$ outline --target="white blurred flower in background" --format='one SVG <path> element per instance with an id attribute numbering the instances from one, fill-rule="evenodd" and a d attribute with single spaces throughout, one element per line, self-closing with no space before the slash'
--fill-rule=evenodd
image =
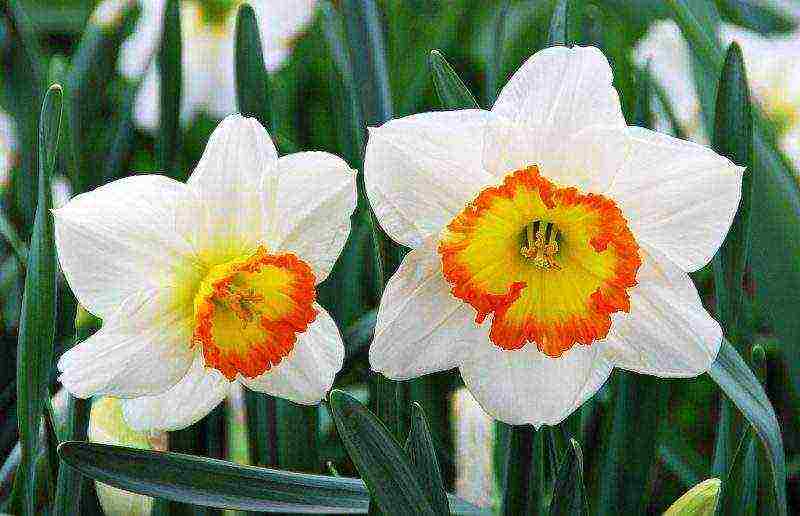
<path id="1" fill-rule="evenodd" d="M 167 441 L 166 432 L 145 432 L 133 430 L 124 420 L 122 406 L 119 399 L 111 397 L 104 397 L 96 400 L 92 406 L 88 431 L 88 437 L 91 442 L 105 444 L 126 446 L 140 449 L 165 451 Z M 99 482 L 95 482 L 97 495 L 104 512 L 109 515 L 124 516 L 145 516 L 150 514 L 153 501 L 151 497 L 133 493 Z"/>
<path id="2" fill-rule="evenodd" d="M 0 192 L 6 188 L 10 179 L 10 173 L 16 159 L 15 151 L 16 147 L 15 126 L 12 118 L 0 110 Z"/>
<path id="3" fill-rule="evenodd" d="M 779 145 L 796 168 L 800 168 L 800 58 L 800 31 L 792 34 L 767 37 L 737 26 L 722 24 L 719 36 L 725 46 L 736 40 L 741 47 L 753 96 L 778 129 Z M 692 61 L 688 44 L 674 21 L 664 20 L 654 24 L 635 49 L 635 61 L 642 66 L 650 63 L 652 76 L 665 93 L 679 123 L 690 139 L 707 144 L 708 138 L 703 127 L 699 103 L 692 75 Z M 666 122 L 661 115 L 658 122 L 662 131 Z"/>
<path id="4" fill-rule="evenodd" d="M 206 0 L 202 1 L 182 0 L 181 5 L 183 86 L 182 91 L 182 121 L 187 124 L 198 112 L 206 112 L 215 117 L 221 118 L 236 111 L 235 72 L 235 36 L 236 14 L 243 0 Z M 135 114 L 138 125 L 150 131 L 158 127 L 160 84 L 154 58 L 161 40 L 166 0 L 139 0 L 141 14 L 134 33 L 122 46 L 119 65 L 120 73 L 133 80 L 144 74 L 144 81 L 136 103 Z M 291 52 L 294 40 L 312 19 L 318 0 L 250 0 L 259 21 L 266 70 L 271 72 L 279 68 Z"/>
<path id="5" fill-rule="evenodd" d="M 455 391 L 452 396 L 452 408 L 455 427 L 455 464 L 456 468 L 455 491 L 462 498 L 480 507 L 488 507 L 492 506 L 493 482 L 493 459 L 494 423 L 492 418 L 485 413 L 467 388 L 462 388 Z"/>
<path id="6" fill-rule="evenodd" d="M 640 41 L 634 51 L 634 57 L 637 64 L 643 67 L 649 65 L 651 75 L 664 92 L 682 129 L 691 140 L 706 144 L 707 140 L 701 117 L 701 109 L 692 77 L 692 63 L 690 49 L 678 26 L 672 20 L 663 20 L 653 24 L 647 33 Z M 669 132 L 670 126 L 669 121 L 656 108 L 656 131 Z"/>

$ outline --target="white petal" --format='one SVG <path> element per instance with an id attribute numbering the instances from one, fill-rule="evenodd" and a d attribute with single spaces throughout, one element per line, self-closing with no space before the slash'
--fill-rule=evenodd
<path id="1" fill-rule="evenodd" d="M 474 347 L 483 345 L 488 341 L 489 323 L 480 326 L 475 323 L 475 309 L 450 294 L 451 286 L 445 281 L 441 271 L 441 260 L 436 250 L 438 240 L 434 237 L 429 237 L 420 248 L 411 251 L 404 259 L 397 271 L 388 282 L 382 298 L 378 314 L 374 338 L 370 348 L 369 356 L 372 369 L 396 380 L 402 380 L 456 367 Z"/>
<path id="2" fill-rule="evenodd" d="M 612 183 L 626 157 L 629 138 L 626 127 L 589 126 L 562 138 L 554 138 L 547 132 L 540 129 L 516 124 L 506 120 L 497 120 L 487 126 L 484 154 L 484 168 L 495 176 L 495 182 L 499 184 L 509 173 L 535 164 L 543 176 L 562 186 L 573 186 L 585 191 L 596 192 L 605 191 Z"/>
<path id="3" fill-rule="evenodd" d="M 101 329 L 91 337 L 64 353 L 57 364 L 61 373 L 59 380 L 70 393 L 83 399 L 95 395 L 110 395 L 120 397 L 134 397 L 161 393 L 170 388 L 183 377 L 190 365 L 194 354 L 191 348 L 191 320 L 178 311 L 159 312 L 152 309 L 151 304 L 160 303 L 154 296 L 144 294 L 122 306 L 119 316 L 106 321 Z"/>
<path id="4" fill-rule="evenodd" d="M 281 2 L 253 2 L 252 4 L 258 18 L 264 54 L 265 65 L 268 71 L 274 71 L 281 66 L 283 60 L 289 53 L 291 45 L 297 36 L 312 20 L 318 0 L 293 0 Z"/>
<path id="5" fill-rule="evenodd" d="M 253 379 L 240 378 L 243 384 L 253 390 L 284 398 L 297 403 L 309 405 L 320 403 L 332 386 L 336 375 L 342 368 L 344 357 L 344 347 L 337 326 L 329 314 L 320 305 L 314 305 L 318 312 L 317 318 L 304 333 L 298 335 L 293 351 L 277 365 L 262 375 Z"/>
<path id="6" fill-rule="evenodd" d="M 660 250 L 685 271 L 695 271 L 709 262 L 725 238 L 739 204 L 743 169 L 708 148 L 638 127 L 630 127 L 629 132 L 631 140 L 628 156 L 608 194 L 620 207 L 637 239 Z"/>
<path id="7" fill-rule="evenodd" d="M 487 341 L 480 346 L 476 346 L 470 357 L 460 366 L 462 376 L 467 387 L 488 414 L 509 424 L 532 424 L 538 428 L 543 424 L 554 425 L 560 423 L 598 390 L 610 375 L 612 364 L 604 358 L 597 345 L 587 346 L 576 345 L 558 358 L 552 358 L 540 352 L 530 343 L 520 350 L 509 351 L 498 348 Z"/>
<path id="8" fill-rule="evenodd" d="M 412 247 L 418 246 L 426 236 L 438 233 L 481 189 L 495 180 L 481 168 L 485 125 L 494 117 L 488 112 L 476 110 L 458 111 L 423 113 L 390 121 L 378 128 L 371 128 L 364 164 L 366 188 L 372 206 L 382 226 L 393 239 L 402 244 Z"/>
<path id="9" fill-rule="evenodd" d="M 273 180 L 276 170 L 277 152 L 267 132 L 256 119 L 233 115 L 223 121 L 211 135 L 201 160 L 187 182 L 197 193 L 197 210 L 192 220 L 187 221 L 187 229 L 191 230 L 193 243 L 200 255 L 213 254 L 215 258 L 208 261 L 220 261 L 240 254 L 244 248 L 250 250 L 265 238 L 266 223 L 268 216 L 264 193 L 270 188 L 266 183 Z"/>
<path id="10" fill-rule="evenodd" d="M 651 248 L 642 248 L 643 264 L 637 276 L 638 284 L 630 290 L 631 310 L 629 314 L 619 313 L 612 316 L 612 325 L 609 335 L 601 345 L 605 355 L 618 367 L 642 373 L 665 377 L 692 377 L 706 372 L 717 356 L 722 336 L 721 328 L 703 307 L 697 291 L 690 277 L 666 256 Z"/>
<path id="11" fill-rule="evenodd" d="M 301 152 L 280 158 L 278 162 L 279 177 L 275 199 L 276 207 L 275 211 L 276 237 L 279 249 L 293 252 L 312 267 L 318 283 L 323 281 L 331 270 L 343 248 L 350 231 L 350 218 L 356 205 L 356 173 L 340 158 L 324 152 Z"/>
<path id="12" fill-rule="evenodd" d="M 179 277 L 193 274 L 190 258 L 192 250 L 188 242 L 180 236 L 177 224 L 177 213 L 191 195 L 186 185 L 162 176 L 152 175 L 141 175 L 118 180 L 93 191 L 76 196 L 63 207 L 54 211 L 55 238 L 61 267 L 76 297 L 87 310 L 104 319 L 112 315 L 124 300 L 142 290 L 168 288 Z"/>
<path id="13" fill-rule="evenodd" d="M 225 399 L 230 387 L 230 382 L 216 369 L 206 368 L 201 354 L 197 354 L 190 368 L 184 377 L 171 389 L 159 395 L 122 400 L 123 414 L 128 425 L 135 430 L 157 430 L 172 431 L 185 428 L 200 420 Z"/>
<path id="14" fill-rule="evenodd" d="M 625 125 L 617 92 L 612 86 L 613 78 L 611 69 L 605 56 L 596 47 L 551 47 L 538 52 L 528 59 L 503 88 L 492 110 L 515 122 L 542 130 L 555 139 L 563 138 L 588 125 L 606 125 L 620 127 Z"/>

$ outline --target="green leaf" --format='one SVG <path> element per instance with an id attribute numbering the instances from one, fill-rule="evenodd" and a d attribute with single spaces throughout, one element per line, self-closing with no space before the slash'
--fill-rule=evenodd
<path id="1" fill-rule="evenodd" d="M 754 438 L 753 427 L 749 427 L 741 438 L 730 468 L 725 479 L 722 483 L 716 508 L 715 515 L 720 516 L 734 514 L 745 516 L 755 516 L 757 497 L 758 470 L 756 448 L 757 443 Z"/>
<path id="2" fill-rule="evenodd" d="M 449 505 L 445 491 L 433 441 L 423 408 L 419 403 L 413 402 L 410 431 L 406 442 L 405 449 L 423 487 L 427 493 L 435 510 L 441 514 L 450 514 Z"/>
<path id="3" fill-rule="evenodd" d="M 24 241 L 30 236 L 30 229 L 33 225 L 37 203 L 37 145 L 38 133 L 37 122 L 41 105 L 44 81 L 44 62 L 34 26 L 25 7 L 19 0 L 10 0 L 4 5 L 0 4 L 0 8 L 7 12 L 11 26 L 11 44 L 3 58 L 4 74 L 2 84 L 8 84 L 8 95 L 11 101 L 8 106 L 10 113 L 19 125 L 17 131 L 19 151 L 19 172 L 10 176 L 15 198 L 14 208 L 21 224 L 18 228 Z"/>
<path id="4" fill-rule="evenodd" d="M 748 420 L 763 443 L 770 461 L 774 492 L 778 513 L 782 516 L 788 515 L 785 487 L 786 483 L 786 468 L 783 442 L 778 422 L 773 408 L 761 384 L 732 345 L 723 339 L 717 358 L 708 373 Z"/>
<path id="5" fill-rule="evenodd" d="M 356 84 L 362 104 L 363 119 L 369 125 L 380 124 L 392 118 L 393 111 L 382 29 L 377 8 L 373 0 L 341 0 L 343 14 L 352 62 L 354 77 L 361 78 Z"/>
<path id="6" fill-rule="evenodd" d="M 431 50 L 429 58 L 429 62 L 433 77 L 434 85 L 442 106 L 446 109 L 479 109 L 479 106 L 475 98 L 439 50 Z"/>
<path id="7" fill-rule="evenodd" d="M 393 515 L 442 514 L 435 510 L 430 499 L 426 494 L 408 457 L 386 427 L 355 398 L 339 390 L 333 390 L 330 395 L 330 408 L 340 436 L 352 460 L 365 482 L 377 505 L 383 513 Z"/>
<path id="8" fill-rule="evenodd" d="M 545 484 L 544 461 L 545 449 L 543 435 L 544 431 L 536 431 L 531 425 L 516 425 L 510 427 L 510 433 L 506 455 L 506 465 L 504 475 L 504 490 L 501 514 L 508 516 L 525 514 L 530 515 L 542 514 L 543 505 L 542 501 L 545 494 L 544 482 Z"/>
<path id="9" fill-rule="evenodd" d="M 53 508 L 53 516 L 68 516 L 81 514 L 81 496 L 83 477 L 78 471 L 61 461 L 59 465 L 59 471 Z M 87 432 L 91 408 L 91 400 L 77 398 L 68 394 L 66 424 L 66 440 L 85 441 L 87 437 Z M 79 306 L 75 318 L 76 333 L 74 342 L 75 346 L 100 328 L 100 321 L 86 312 Z"/>
<path id="10" fill-rule="evenodd" d="M 559 467 L 555 480 L 553 496 L 550 506 L 550 516 L 573 516 L 588 515 L 588 506 L 583 479 L 583 460 L 580 445 L 575 439 L 570 439 L 570 444 L 567 448 L 567 452 Z"/>
<path id="11" fill-rule="evenodd" d="M 61 123 L 62 91 L 60 86 L 54 85 L 47 92 L 42 107 L 39 131 L 39 160 L 38 201 L 30 247 L 20 323 L 17 357 L 17 409 L 20 440 L 22 444 L 22 460 L 16 477 L 24 489 L 20 488 L 17 492 L 23 495 L 23 515 L 35 514 L 36 487 L 33 480 L 35 458 L 38 456 L 40 423 L 46 400 L 49 396 L 48 383 L 53 360 L 53 341 L 55 329 L 56 294 L 56 262 L 53 225 L 50 211 L 52 207 L 50 184 L 55 162 Z"/>
<path id="12" fill-rule="evenodd" d="M 318 451 L 317 439 L 318 427 L 318 406 L 303 406 L 281 399 L 276 399 L 277 453 L 279 466 L 283 469 L 306 472 L 319 472 L 321 468 L 321 463 Z"/>
<path id="13" fill-rule="evenodd" d="M 753 190 L 752 152 L 753 130 L 749 89 L 741 49 L 734 42 L 728 50 L 719 83 L 716 108 L 716 122 L 712 146 L 720 154 L 727 157 L 737 164 L 748 168 L 743 177 L 742 196 L 738 211 L 722 246 L 715 256 L 714 264 L 717 316 L 730 338 L 737 338 L 740 332 L 738 327 L 744 298 L 744 276 L 747 265 L 750 246 L 751 202 Z"/>
<path id="14" fill-rule="evenodd" d="M 182 37 L 180 5 L 180 0 L 165 0 L 162 40 L 159 48 L 157 61 L 160 89 L 160 125 L 157 142 L 157 154 L 159 167 L 166 175 L 177 178 L 180 174 L 180 121 L 182 94 Z"/>
<path id="15" fill-rule="evenodd" d="M 255 12 L 250 4 L 243 4 L 238 11 L 236 26 L 236 91 L 239 110 L 243 115 L 257 118 L 263 126 L 269 130 L 273 127 L 271 120 L 271 111 L 270 90 L 266 71 L 264 65 L 263 48 Z M 269 23 L 270 19 L 264 22 Z"/>
<path id="16" fill-rule="evenodd" d="M 216 459 L 168 452 L 160 452 L 82 442 L 65 442 L 58 448 L 62 460 L 85 475 L 115 487 L 137 493 L 173 501 L 218 508 L 272 512 L 339 513 L 344 512 L 365 513 L 368 505 L 367 490 L 360 480 L 298 473 L 240 465 Z"/>
<path id="17" fill-rule="evenodd" d="M 630 514 L 641 514 L 646 512 L 646 489 L 650 470 L 657 460 L 658 428 L 666 413 L 669 389 L 660 378 L 623 371 L 615 371 L 616 395 L 611 432 L 607 439 L 599 479 L 599 493 L 597 513 L 601 515 Z M 643 419 L 640 414 L 648 414 Z"/>
<path id="18" fill-rule="evenodd" d="M 547 46 L 564 46 L 569 44 L 570 40 L 568 32 L 569 0 L 557 0 L 551 19 L 548 33 Z"/>
<path id="19" fill-rule="evenodd" d="M 92 159 L 92 135 L 88 129 L 99 120 L 105 121 L 101 108 L 101 101 L 104 95 L 98 94 L 97 87 L 111 80 L 115 74 L 119 49 L 125 34 L 123 21 L 132 11 L 132 4 L 119 7 L 119 15 L 102 20 L 93 17 L 87 25 L 71 61 L 71 68 L 65 82 L 70 140 L 74 173 L 71 178 L 74 191 L 80 193 L 97 186 L 102 177 L 96 173 L 96 167 Z"/>

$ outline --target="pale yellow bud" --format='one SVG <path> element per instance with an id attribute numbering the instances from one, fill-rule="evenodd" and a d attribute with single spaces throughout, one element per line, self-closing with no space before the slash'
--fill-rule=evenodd
<path id="1" fill-rule="evenodd" d="M 166 434 L 162 432 L 156 433 L 134 431 L 124 420 L 121 404 L 119 399 L 110 396 L 95 400 L 92 406 L 88 433 L 89 441 L 97 443 L 127 446 L 141 449 L 154 450 L 164 450 L 166 446 Z M 153 500 L 149 497 L 128 492 L 96 481 L 97 496 L 106 515 L 135 516 L 148 516 L 151 512 Z"/>
<path id="2" fill-rule="evenodd" d="M 712 478 L 704 481 L 698 484 L 689 490 L 671 505 L 664 514 L 664 516 L 714 516 L 721 485 L 720 479 Z"/>

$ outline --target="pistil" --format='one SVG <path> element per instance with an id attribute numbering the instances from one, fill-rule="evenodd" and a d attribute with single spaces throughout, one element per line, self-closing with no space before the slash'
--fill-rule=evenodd
<path id="1" fill-rule="evenodd" d="M 522 255 L 531 260 L 537 266 L 543 269 L 551 270 L 550 269 L 558 270 L 562 269 L 555 259 L 559 251 L 559 246 L 558 242 L 560 234 L 556 226 L 552 222 L 534 221 L 526 225 L 525 230 L 525 244 L 521 249 Z"/>

